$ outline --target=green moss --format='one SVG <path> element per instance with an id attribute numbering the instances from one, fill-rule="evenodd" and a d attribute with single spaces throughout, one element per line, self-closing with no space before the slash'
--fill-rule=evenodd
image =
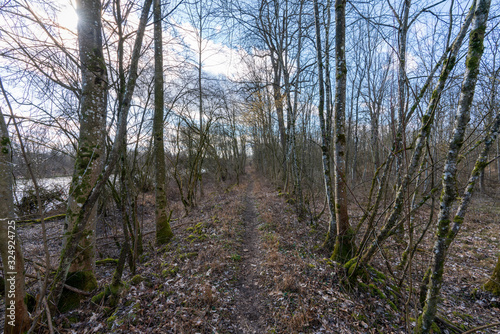
<path id="1" fill-rule="evenodd" d="M 387 299 L 386 295 L 377 287 L 373 284 L 369 284 L 370 291 L 371 291 L 380 298 L 383 299 Z"/>
<path id="2" fill-rule="evenodd" d="M 173 211 L 170 211 L 169 215 L 164 215 L 157 220 L 156 225 L 156 241 L 157 245 L 164 245 L 168 243 L 173 237 L 174 236 L 170 226 L 170 222 L 172 214 Z"/>
<path id="3" fill-rule="evenodd" d="M 348 270 L 349 269 L 354 265 L 355 265 L 358 259 L 358 257 L 355 257 L 351 259 L 344 264 L 344 268 Z"/>
<path id="4" fill-rule="evenodd" d="M 108 258 L 100 260 L 98 260 L 96 261 L 96 265 L 100 265 L 113 264 L 118 264 L 118 259 Z"/>
<path id="5" fill-rule="evenodd" d="M 436 99 L 438 96 L 438 91 L 436 90 L 434 90 L 432 94 L 431 99 Z"/>
<path id="6" fill-rule="evenodd" d="M 130 281 L 133 286 L 134 284 L 134 286 L 139 284 L 144 281 L 144 277 L 143 277 L 140 275 L 134 275 L 136 276 L 132 277 L 131 281 Z"/>
<path id="7" fill-rule="evenodd" d="M 93 272 L 91 271 L 80 271 L 76 272 L 68 273 L 66 284 L 68 285 L 84 291 L 91 291 L 97 288 L 97 281 Z M 79 307 L 81 299 L 86 297 L 74 292 L 67 289 L 63 289 L 63 290 L 58 306 L 59 311 L 63 313 L 68 311 Z"/>
<path id="8" fill-rule="evenodd" d="M 386 288 L 386 292 L 388 292 L 390 296 L 390 298 L 391 296 L 393 300 L 397 300 L 398 298 L 398 296 L 396 294 L 391 288 L 387 287 Z"/>
<path id="9" fill-rule="evenodd" d="M 399 294 L 401 294 L 401 289 L 396 285 L 392 284 L 388 284 L 388 287 L 393 291 Z"/>
<path id="10" fill-rule="evenodd" d="M 420 315 L 417 320 L 417 324 L 414 331 L 415 334 L 418 334 L 422 332 L 422 325 L 423 319 L 422 315 Z"/>
<path id="11" fill-rule="evenodd" d="M 397 307 L 394 302 L 393 302 L 389 299 L 387 299 L 387 302 L 392 309 L 397 312 L 399 311 Z"/>
<path id="12" fill-rule="evenodd" d="M 452 314 L 455 316 L 460 318 L 465 321 L 469 321 L 473 319 L 473 316 L 469 314 L 464 313 L 456 311 L 452 311 Z"/>
<path id="13" fill-rule="evenodd" d="M 231 254 L 231 259 L 236 262 L 238 262 L 242 260 L 241 256 L 238 254 L 233 254 L 232 256 Z"/>
<path id="14" fill-rule="evenodd" d="M 196 252 L 191 252 L 189 253 L 184 253 L 179 255 L 179 258 L 180 260 L 192 258 L 197 256 L 199 254 Z"/>
<path id="15" fill-rule="evenodd" d="M 121 292 L 124 288 L 124 284 L 120 282 L 119 284 L 106 286 L 105 290 L 92 297 L 91 301 L 96 304 L 101 304 L 105 302 L 106 302 L 112 307 L 116 307 L 119 301 Z"/>
<path id="16" fill-rule="evenodd" d="M 103 291 L 99 293 L 91 298 L 91 301 L 96 304 L 99 304 L 105 299 L 106 295 L 105 291 Z"/>
<path id="17" fill-rule="evenodd" d="M 341 236 L 339 235 L 337 236 L 336 241 L 331 259 L 338 262 L 343 264 L 351 260 L 356 251 L 356 246 L 354 240 L 354 233 L 352 229 L 349 229 L 346 234 Z"/>
<path id="18" fill-rule="evenodd" d="M 437 334 L 438 333 L 442 333 L 441 330 L 438 325 L 434 322 L 432 322 L 431 327 L 432 332 Z"/>
<path id="19" fill-rule="evenodd" d="M 146 253 L 142 254 L 139 258 L 139 262 L 143 263 L 149 261 L 151 259 L 149 253 Z"/>
<path id="20" fill-rule="evenodd" d="M 117 318 L 117 316 L 115 315 L 113 315 L 109 317 L 106 321 L 107 324 L 110 329 Z"/>
<path id="21" fill-rule="evenodd" d="M 367 266 L 371 274 L 375 277 L 380 280 L 386 281 L 387 279 L 386 275 L 381 272 L 377 270 L 373 267 L 371 266 Z"/>
<path id="22" fill-rule="evenodd" d="M 370 289 L 369 285 L 362 282 L 358 282 L 358 286 L 359 286 L 361 290 L 366 292 L 370 291 Z"/>
<path id="23" fill-rule="evenodd" d="M 455 65 L 456 57 L 455 58 L 454 56 L 450 58 L 447 62 L 446 66 L 449 72 L 450 71 L 451 71 Z"/>
<path id="24" fill-rule="evenodd" d="M 345 270 L 346 270 L 346 273 L 350 280 L 355 281 L 357 277 L 362 276 L 360 277 L 366 281 L 368 281 L 369 278 L 367 270 L 362 265 L 358 264 L 358 257 L 354 257 L 348 261 L 343 265 Z"/>
<path id="25" fill-rule="evenodd" d="M 497 263 L 492 275 L 486 284 L 484 284 L 483 288 L 487 291 L 488 291 L 495 295 L 500 296 L 500 255 L 497 262 Z"/>
<path id="26" fill-rule="evenodd" d="M 179 271 L 179 267 L 177 266 L 173 266 L 173 267 L 165 269 L 162 272 L 162 277 L 166 278 L 167 277 L 172 277 L 176 276 L 176 275 Z"/>
<path id="27" fill-rule="evenodd" d="M 476 69 L 478 67 L 479 63 L 479 57 L 477 56 L 472 56 L 468 58 L 466 62 L 466 66 L 471 69 Z"/>

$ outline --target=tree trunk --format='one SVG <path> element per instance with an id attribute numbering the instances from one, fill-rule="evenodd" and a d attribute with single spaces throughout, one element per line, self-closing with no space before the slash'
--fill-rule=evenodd
<path id="1" fill-rule="evenodd" d="M 443 272 L 447 251 L 458 230 L 450 229 L 451 210 L 457 196 L 456 189 L 457 162 L 459 153 L 464 141 L 466 129 L 470 118 L 470 109 L 473 99 L 480 62 L 483 52 L 483 42 L 491 0 L 478 0 L 474 15 L 474 20 L 470 36 L 469 47 L 466 62 L 466 66 L 453 133 L 449 145 L 449 149 L 443 173 L 443 188 L 441 196 L 440 211 L 438 216 L 437 237 L 434 248 L 428 287 L 425 304 L 422 313 L 419 317 L 415 333 L 429 333 L 437 311 L 437 304 L 443 278 Z M 463 209 L 461 216 L 455 216 L 454 221 L 459 227 L 463 220 L 467 203 Z M 477 172 L 476 180 L 483 166 L 477 170 L 477 164 L 473 173 Z M 469 197 L 473 192 L 468 186 Z M 474 182 L 468 184 L 473 187 Z M 458 210 L 461 211 L 462 204 Z"/>
<path id="2" fill-rule="evenodd" d="M 496 266 L 494 269 L 493 273 L 486 284 L 484 285 L 484 289 L 498 296 L 500 296 L 500 255 L 499 257 Z"/>
<path id="3" fill-rule="evenodd" d="M 77 201 L 78 213 L 72 212 L 74 223 L 73 228 L 65 234 L 67 239 L 61 252 L 59 267 L 55 275 L 49 298 L 49 307 L 53 315 L 57 309 L 70 268 L 72 261 L 76 256 L 78 244 L 82 238 L 86 236 L 84 232 L 87 228 L 87 222 L 91 218 L 93 209 L 109 177 L 113 171 L 120 156 L 121 148 L 126 131 L 128 114 L 138 75 L 137 71 L 144 33 L 152 0 L 145 0 L 133 50 L 128 79 L 121 109 L 117 112 L 120 116 L 117 128 L 117 133 L 109 157 L 107 165 L 94 184 L 86 184 L 88 192 L 85 196 L 82 192 L 73 194 Z M 77 4 L 79 15 L 78 31 L 80 43 L 80 56 L 82 76 L 82 84 L 85 89 L 82 93 L 81 110 L 82 119 L 99 111 L 98 107 L 106 110 L 107 86 L 107 79 L 105 63 L 102 55 L 101 24 L 101 6 L 99 0 L 85 1 L 81 0 Z M 78 167 L 80 156 L 95 159 L 84 147 L 80 146 L 77 154 L 76 171 Z M 82 282 L 86 278 L 75 276 Z M 79 176 L 75 175 L 74 182 L 78 181 Z M 77 185 L 76 190 L 81 189 L 81 185 Z M 103 129 L 105 135 L 105 119 Z"/>
<path id="4" fill-rule="evenodd" d="M 329 210 L 329 223 L 327 235 L 323 247 L 326 250 L 331 251 L 334 247 L 335 243 L 336 229 L 335 208 L 333 191 L 332 190 L 332 184 L 330 166 L 331 166 L 330 155 L 330 136 L 331 131 L 326 126 L 324 111 L 325 95 L 324 89 L 323 68 L 321 45 L 321 33 L 320 29 L 318 4 L 317 0 L 314 0 L 314 14 L 315 18 L 316 40 L 318 72 L 319 96 L 319 102 L 318 109 L 322 140 L 321 146 L 322 154 L 322 160 L 323 174 L 325 189 L 325 193 Z"/>
<path id="5" fill-rule="evenodd" d="M 160 0 L 154 0 L 154 38 L 155 60 L 155 85 L 154 92 L 155 98 L 154 100 L 155 108 L 153 124 L 155 167 L 155 196 L 156 200 L 155 209 L 156 233 L 156 241 L 159 246 L 168 243 L 173 236 L 170 226 L 170 218 L 167 212 L 166 181 L 166 177 L 165 156 L 163 140 L 164 128 L 163 119 L 164 111 L 163 62 L 162 39 L 162 25 L 161 4 Z M 202 116 L 200 108 L 200 122 Z"/>
<path id="6" fill-rule="evenodd" d="M 335 21 L 336 25 L 335 38 L 336 75 L 334 124 L 335 132 L 335 147 L 334 151 L 335 169 L 334 177 L 337 231 L 337 237 L 332 259 L 343 263 L 348 260 L 353 256 L 355 251 L 354 234 L 349 222 L 346 178 L 345 145 L 346 147 L 345 126 L 346 86 L 347 71 L 345 53 L 345 14 L 346 0 L 336 0 L 335 5 Z"/>
<path id="7" fill-rule="evenodd" d="M 12 183 L 12 154 L 10 141 L 7 126 L 3 114 L 0 112 L 0 254 L 2 259 L 3 269 L 3 275 L 5 286 L 5 314 L 4 333 L 8 334 L 21 333 L 29 329 L 31 322 L 27 308 L 24 301 L 25 293 L 24 259 L 19 241 L 17 237 L 16 228 L 14 217 L 14 211 Z"/>
<path id="8" fill-rule="evenodd" d="M 103 53 L 101 15 L 101 4 L 99 0 L 81 0 L 76 3 L 79 17 L 78 28 L 78 34 L 82 79 L 79 145 L 76 155 L 75 167 L 68 200 L 68 206 L 64 228 L 63 249 L 67 248 L 72 234 L 83 206 L 103 169 L 103 165 L 105 154 L 107 90 L 108 78 Z M 97 282 L 94 274 L 95 266 L 95 234 L 97 214 L 97 206 L 95 205 L 86 209 L 90 211 L 89 218 L 82 232 L 84 237 L 80 239 L 75 255 L 71 262 L 67 278 L 68 284 L 84 291 L 91 291 L 97 287 Z M 67 290 L 59 302 L 60 311 L 66 311 L 78 307 L 81 295 Z"/>

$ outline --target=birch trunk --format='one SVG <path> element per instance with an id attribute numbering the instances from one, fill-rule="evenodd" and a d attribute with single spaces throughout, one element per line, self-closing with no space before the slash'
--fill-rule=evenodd
<path id="1" fill-rule="evenodd" d="M 331 131 L 326 126 L 324 111 L 325 96 L 324 85 L 321 40 L 321 33 L 320 29 L 318 4 L 317 0 L 314 0 L 314 14 L 316 34 L 317 63 L 318 69 L 319 99 L 318 111 L 320 123 L 322 142 L 321 142 L 323 174 L 325 187 L 325 193 L 329 210 L 329 223 L 327 235 L 324 243 L 323 248 L 330 251 L 334 248 L 336 232 L 336 224 L 334 198 L 332 187 L 331 173 L 330 168 L 331 164 L 330 155 L 330 135 Z"/>
<path id="2" fill-rule="evenodd" d="M 456 118 L 443 173 L 443 188 L 440 203 L 440 211 L 438 216 L 437 237 L 434 247 L 428 286 L 425 303 L 422 313 L 419 317 L 415 333 L 429 333 L 437 311 L 438 298 L 442 284 L 444 265 L 448 248 L 455 236 L 462 222 L 475 182 L 485 165 L 480 159 L 486 160 L 488 150 L 491 144 L 486 145 L 477 163 L 458 212 L 454 219 L 454 226 L 450 229 L 451 210 L 457 196 L 456 191 L 457 162 L 459 153 L 464 141 L 466 129 L 470 119 L 470 110 L 472 103 L 479 70 L 479 66 L 483 51 L 483 42 L 491 0 L 477 0 L 472 29 L 470 35 L 469 47 L 466 62 L 466 69 L 462 85 Z"/>
<path id="3" fill-rule="evenodd" d="M 398 81 L 398 126 L 402 131 L 401 136 L 398 136 L 398 142 L 396 143 L 397 161 L 398 169 L 397 167 L 398 180 L 398 184 L 400 183 L 402 170 L 404 166 L 403 161 L 404 152 L 403 148 L 405 135 L 406 121 L 405 109 L 406 105 L 406 57 L 408 25 L 409 10 L 411 5 L 411 0 L 405 0 L 403 7 L 403 14 L 402 18 L 398 19 L 400 25 L 398 33 L 399 43 L 399 58 Z"/>

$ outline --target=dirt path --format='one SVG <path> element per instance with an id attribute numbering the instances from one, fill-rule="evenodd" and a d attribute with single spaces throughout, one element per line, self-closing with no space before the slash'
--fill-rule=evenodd
<path id="1" fill-rule="evenodd" d="M 242 333 L 261 333 L 265 332 L 266 324 L 266 308 L 264 304 L 265 296 L 265 291 L 258 283 L 263 254 L 262 255 L 261 243 L 257 228 L 258 224 L 257 215 L 253 193 L 253 181 L 251 181 L 246 190 L 245 207 L 243 214 L 244 231 L 241 252 L 242 258 L 238 282 L 235 284 L 238 291 L 235 302 L 236 306 L 238 330 Z"/>

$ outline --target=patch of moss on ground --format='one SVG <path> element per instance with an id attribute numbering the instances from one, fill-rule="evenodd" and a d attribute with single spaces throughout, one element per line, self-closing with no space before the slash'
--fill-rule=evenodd
<path id="1" fill-rule="evenodd" d="M 144 281 L 144 277 L 140 275 L 134 275 L 136 276 L 132 277 L 131 281 L 130 281 L 133 286 L 134 284 L 134 286 L 139 284 Z"/>
<path id="2" fill-rule="evenodd" d="M 183 253 L 179 255 L 179 259 L 181 260 L 193 258 L 197 256 L 199 254 L 196 252 L 190 252 L 188 253 Z"/>
<path id="3" fill-rule="evenodd" d="M 98 260 L 96 261 L 96 265 L 100 265 L 113 264 L 118 264 L 118 259 L 108 258 L 100 260 Z"/>
<path id="4" fill-rule="evenodd" d="M 175 266 L 167 268 L 162 271 L 162 277 L 166 278 L 167 277 L 175 277 L 176 275 L 179 271 L 179 267 L 178 266 Z"/>

